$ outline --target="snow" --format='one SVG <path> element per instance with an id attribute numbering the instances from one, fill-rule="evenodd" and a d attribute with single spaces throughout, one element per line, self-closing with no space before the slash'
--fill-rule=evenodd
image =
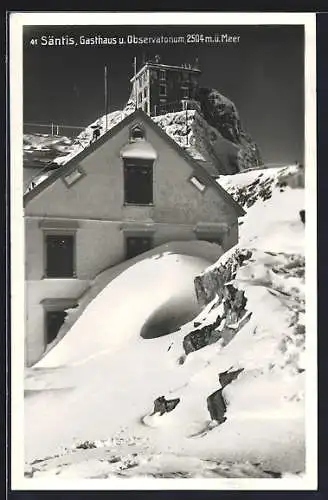
<path id="1" fill-rule="evenodd" d="M 55 486 L 57 479 L 109 479 L 108 489 L 117 478 L 174 479 L 173 490 L 178 479 L 218 479 L 255 478 L 260 480 L 269 479 L 300 489 L 307 477 L 305 466 L 305 416 L 304 397 L 306 370 L 304 318 L 305 310 L 304 255 L 304 227 L 298 212 L 304 208 L 304 189 L 287 184 L 282 189 L 276 183 L 282 172 L 254 171 L 218 179 L 235 196 L 239 188 L 247 189 L 259 177 L 269 178 L 272 194 L 267 200 L 260 197 L 261 186 L 257 187 L 258 195 L 241 221 L 239 244 L 210 266 L 208 260 L 169 252 L 148 256 L 124 270 L 113 279 L 91 300 L 63 339 L 36 365 L 26 371 L 25 428 L 26 477 L 33 483 L 41 479 L 53 480 Z M 212 324 L 224 310 L 216 297 L 200 311 L 195 302 L 193 280 L 195 276 L 210 273 L 220 264 L 224 264 L 240 248 L 250 249 L 253 255 L 236 270 L 231 283 L 245 292 L 249 320 L 235 325 L 220 340 L 186 356 L 182 344 L 184 336 L 195 329 L 195 320 L 202 326 Z M 166 335 L 155 338 L 142 338 L 140 332 L 155 313 L 172 314 L 171 306 L 179 302 L 193 307 L 194 317 Z M 221 390 L 227 407 L 225 423 L 218 425 L 211 421 L 206 397 L 222 388 L 218 374 L 232 370 L 242 370 L 237 378 Z M 153 413 L 153 402 L 159 396 L 180 401 L 174 410 L 161 416 Z M 298 172 L 291 166 L 284 169 L 292 179 Z"/>

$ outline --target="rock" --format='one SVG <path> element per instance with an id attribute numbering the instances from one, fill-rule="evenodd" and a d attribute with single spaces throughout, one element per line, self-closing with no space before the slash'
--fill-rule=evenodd
<path id="1" fill-rule="evenodd" d="M 248 260 L 252 257 L 252 252 L 247 249 L 238 249 L 225 263 L 224 265 L 218 265 L 218 267 L 214 268 L 195 278 L 194 283 L 197 300 L 202 306 L 206 305 L 217 297 L 218 300 L 216 305 L 219 305 L 222 301 L 224 297 L 224 288 L 225 284 L 231 281 L 235 275 L 238 268 L 240 267 Z"/>
<path id="2" fill-rule="evenodd" d="M 195 330 L 186 335 L 183 340 L 183 347 L 186 354 L 200 349 L 204 347 L 217 341 L 221 337 L 220 333 L 214 330 L 219 326 L 221 321 L 221 317 L 219 315 L 216 320 L 213 324 L 204 326 L 203 328 Z"/>
<path id="3" fill-rule="evenodd" d="M 225 387 L 238 377 L 240 373 L 245 369 L 243 368 L 233 371 L 226 371 L 219 374 L 219 381 L 223 390 L 224 386 Z"/>
<path id="4" fill-rule="evenodd" d="M 217 130 L 222 137 L 231 143 L 232 146 L 235 145 L 235 149 L 231 148 L 229 156 L 230 162 L 229 166 L 230 170 L 224 173 L 235 173 L 247 169 L 261 166 L 263 163 L 258 146 L 254 142 L 249 135 L 243 130 L 237 109 L 234 103 L 216 90 L 209 88 L 199 88 L 196 95 L 196 99 L 200 102 L 201 112 L 207 123 Z M 214 145 L 212 153 L 213 155 L 217 154 Z"/>
<path id="5" fill-rule="evenodd" d="M 223 423 L 226 419 L 225 415 L 226 409 L 226 404 L 222 394 L 222 389 L 220 389 L 208 396 L 207 401 L 207 407 L 210 414 L 211 419 L 216 421 L 219 423 Z"/>
<path id="6" fill-rule="evenodd" d="M 166 400 L 164 396 L 159 396 L 154 402 L 154 409 L 153 414 L 157 413 L 161 413 L 159 414 L 162 415 L 165 413 L 171 412 L 178 404 L 180 402 L 180 398 L 178 398 L 170 400 Z"/>
<path id="7" fill-rule="evenodd" d="M 305 224 L 305 210 L 301 210 L 299 213 L 302 223 Z"/>

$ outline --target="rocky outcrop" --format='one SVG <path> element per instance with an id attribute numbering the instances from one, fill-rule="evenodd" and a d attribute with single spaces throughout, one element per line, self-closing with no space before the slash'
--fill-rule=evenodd
<path id="1" fill-rule="evenodd" d="M 180 398 L 178 398 L 170 400 L 166 400 L 164 396 L 159 396 L 154 402 L 154 407 L 153 414 L 158 413 L 162 415 L 165 413 L 171 412 L 178 404 L 180 402 Z"/>
<path id="2" fill-rule="evenodd" d="M 207 399 L 207 407 L 210 414 L 211 419 L 219 423 L 220 424 L 226 421 L 225 412 L 226 414 L 227 404 L 223 394 L 223 389 L 239 376 L 239 375 L 243 370 L 243 368 L 233 371 L 226 371 L 219 374 L 219 380 L 221 388 L 216 391 L 210 395 Z"/>
<path id="3" fill-rule="evenodd" d="M 236 150 L 235 164 L 238 170 L 241 171 L 251 168 L 260 167 L 263 163 L 258 146 L 247 133 L 243 130 L 239 114 L 234 103 L 216 90 L 211 88 L 199 88 L 197 93 L 196 98 L 200 102 L 201 112 L 207 122 L 225 139 L 238 147 Z"/>
<path id="4" fill-rule="evenodd" d="M 183 347 L 186 354 L 200 349 L 206 346 L 215 342 L 221 338 L 221 332 L 217 332 L 216 328 L 220 325 L 221 319 L 219 315 L 216 320 L 213 324 L 204 326 L 204 327 L 195 330 L 185 336 L 183 342 Z"/>
<path id="5" fill-rule="evenodd" d="M 219 380 L 222 389 L 228 385 L 234 380 L 238 378 L 239 374 L 243 372 L 244 369 L 242 368 L 237 370 L 231 371 L 228 370 L 219 374 Z"/>
<path id="6" fill-rule="evenodd" d="M 227 408 L 226 403 L 222 394 L 222 389 L 219 389 L 210 395 L 207 399 L 207 407 L 210 414 L 211 419 L 218 422 L 220 424 L 226 421 L 225 413 Z"/>
<path id="7" fill-rule="evenodd" d="M 234 277 L 238 268 L 243 265 L 243 263 L 250 259 L 252 255 L 252 251 L 245 249 L 237 249 L 230 257 L 216 267 L 195 278 L 194 282 L 197 299 L 200 304 L 204 306 L 217 297 L 219 303 L 223 300 L 224 294 L 225 284 L 231 281 Z"/>

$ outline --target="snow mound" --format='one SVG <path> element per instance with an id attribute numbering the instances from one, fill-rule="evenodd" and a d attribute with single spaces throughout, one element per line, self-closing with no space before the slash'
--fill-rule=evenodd
<path id="1" fill-rule="evenodd" d="M 220 177 L 219 182 L 238 197 L 245 192 L 255 200 L 248 208 L 245 200 L 246 214 L 240 222 L 240 243 L 223 255 L 211 266 L 170 253 L 142 260 L 126 270 L 104 288 L 89 305 L 65 337 L 26 375 L 26 475 L 32 478 L 61 476 L 69 478 L 97 477 L 102 478 L 133 477 L 155 478 L 237 478 L 241 477 L 287 479 L 300 483 L 305 476 L 305 419 L 304 398 L 306 365 L 305 348 L 305 286 L 304 225 L 298 212 L 304 208 L 304 192 L 299 175 L 299 167 L 289 166 L 283 169 L 253 171 L 229 177 Z M 204 304 L 198 315 L 167 335 L 144 338 L 140 335 L 142 328 L 169 299 L 183 297 L 192 291 L 194 278 L 199 303 Z M 186 338 L 192 334 L 202 341 L 186 351 Z M 34 422 L 36 413 L 44 417 L 35 429 Z M 163 402 L 163 412 L 156 411 L 155 401 Z M 165 410 L 166 403 L 176 402 L 172 410 Z M 33 464 L 32 459 L 44 459 Z"/>

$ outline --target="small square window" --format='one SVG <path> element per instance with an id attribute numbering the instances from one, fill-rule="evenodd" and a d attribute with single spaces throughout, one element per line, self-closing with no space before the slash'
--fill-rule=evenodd
<path id="1" fill-rule="evenodd" d="M 76 182 L 82 177 L 85 175 L 81 168 L 76 168 L 68 174 L 64 176 L 63 180 L 66 185 L 69 186 L 73 185 Z"/>
<path id="2" fill-rule="evenodd" d="M 197 177 L 194 176 L 190 178 L 190 182 L 200 191 L 202 192 L 204 191 L 206 187 Z"/>
<path id="3" fill-rule="evenodd" d="M 151 249 L 153 245 L 152 237 L 146 236 L 126 236 L 126 258 L 129 259 L 141 254 Z"/>
<path id="4" fill-rule="evenodd" d="M 167 89 L 166 85 L 162 85 L 162 83 L 159 88 L 159 95 L 166 96 L 167 94 Z"/>

